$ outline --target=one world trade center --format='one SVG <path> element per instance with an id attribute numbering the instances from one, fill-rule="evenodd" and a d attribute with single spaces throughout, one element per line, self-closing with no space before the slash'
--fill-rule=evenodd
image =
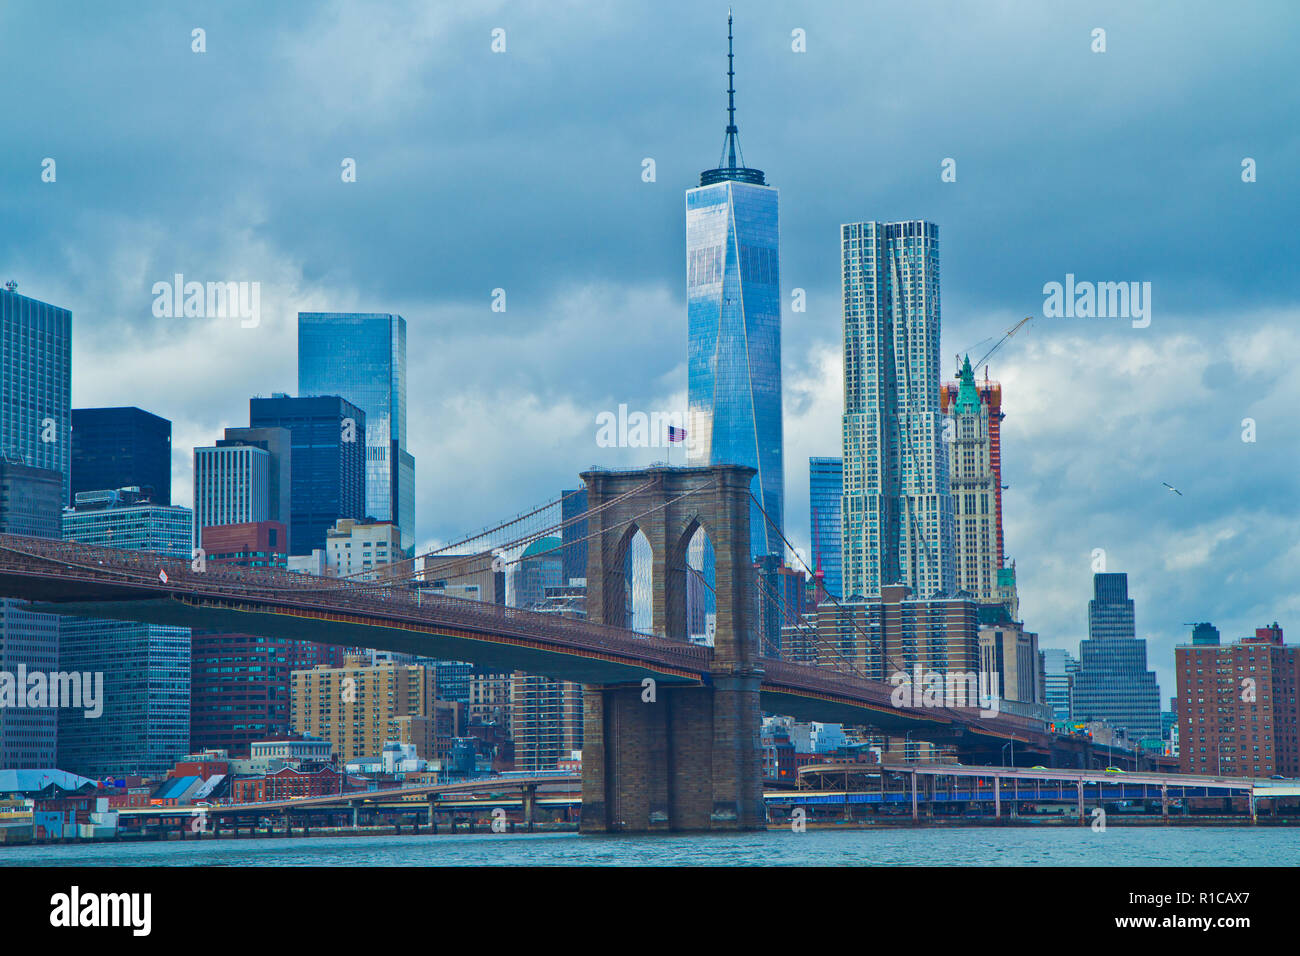
<path id="1" fill-rule="evenodd" d="M 766 184 L 763 171 L 742 165 L 736 123 L 731 21 L 728 17 L 728 120 L 719 167 L 702 172 L 699 187 L 686 191 L 688 345 L 689 458 L 692 464 L 740 464 L 757 468 L 751 491 L 768 517 L 766 521 L 756 505 L 751 510 L 751 555 L 782 555 L 783 505 L 784 500 L 780 320 L 778 190 Z"/>

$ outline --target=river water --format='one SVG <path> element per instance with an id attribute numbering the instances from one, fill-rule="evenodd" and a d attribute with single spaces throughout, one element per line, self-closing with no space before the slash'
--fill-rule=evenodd
<path id="1" fill-rule="evenodd" d="M 475 834 L 235 839 L 197 841 L 0 847 L 0 866 L 130 866 L 434 866 L 537 865 L 574 866 L 894 865 L 1231 866 L 1300 866 L 1300 827 L 1110 827 L 1100 833 L 1086 827 L 822 830 L 693 835 L 587 836 L 570 833 L 534 834 Z"/>

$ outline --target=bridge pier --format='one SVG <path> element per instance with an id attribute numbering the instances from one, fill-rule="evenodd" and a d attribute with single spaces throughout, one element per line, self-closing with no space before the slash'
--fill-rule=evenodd
<path id="1" fill-rule="evenodd" d="M 522 816 L 527 832 L 533 832 L 535 820 L 537 788 L 535 784 L 523 788 L 522 797 Z"/>
<path id="2" fill-rule="evenodd" d="M 651 684 L 585 685 L 584 705 L 582 833 L 764 829 L 766 814 L 762 794 L 759 690 L 763 673 L 753 602 L 754 588 L 749 521 L 751 468 L 735 465 L 680 468 L 659 467 L 633 472 L 585 472 L 589 517 L 587 616 L 592 623 L 627 627 L 626 562 L 633 537 L 639 529 L 651 545 L 653 576 L 653 630 L 659 637 L 686 642 L 687 551 L 694 534 L 703 528 L 714 547 L 716 612 L 713 661 L 702 685 L 686 685 L 651 679 Z"/>
<path id="3" fill-rule="evenodd" d="M 586 687 L 584 695 L 583 805 L 581 821 L 582 832 L 635 832 L 761 829 L 765 827 L 759 743 L 759 675 L 715 676 L 712 687 L 659 687 L 654 703 L 642 701 L 642 687 Z"/>

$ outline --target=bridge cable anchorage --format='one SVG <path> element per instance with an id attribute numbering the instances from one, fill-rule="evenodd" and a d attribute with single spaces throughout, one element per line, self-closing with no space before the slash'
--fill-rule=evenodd
<path id="1" fill-rule="evenodd" d="M 874 649 L 884 665 L 892 665 L 896 672 L 908 673 L 907 664 L 886 656 L 885 648 L 861 627 L 850 610 L 841 603 L 840 599 L 828 592 L 827 596 L 837 609 L 848 612 L 848 620 L 863 638 L 867 648 Z M 797 559 L 807 574 L 812 575 L 812 570 L 785 536 L 783 532 L 770 517 L 752 492 L 748 492 L 751 499 L 769 525 L 773 528 L 791 554 Z M 823 643 L 819 639 L 817 647 L 829 649 L 838 656 L 852 664 L 848 658 L 844 658 L 833 646 Z M 875 680 L 872 678 L 861 675 L 864 679 Z"/>

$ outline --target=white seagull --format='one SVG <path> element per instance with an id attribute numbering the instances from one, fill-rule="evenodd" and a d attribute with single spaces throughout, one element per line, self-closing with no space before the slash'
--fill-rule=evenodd
<path id="1" fill-rule="evenodd" d="M 1172 492 L 1180 496 L 1184 496 L 1182 492 L 1172 485 L 1166 482 L 1161 483 Z"/>

